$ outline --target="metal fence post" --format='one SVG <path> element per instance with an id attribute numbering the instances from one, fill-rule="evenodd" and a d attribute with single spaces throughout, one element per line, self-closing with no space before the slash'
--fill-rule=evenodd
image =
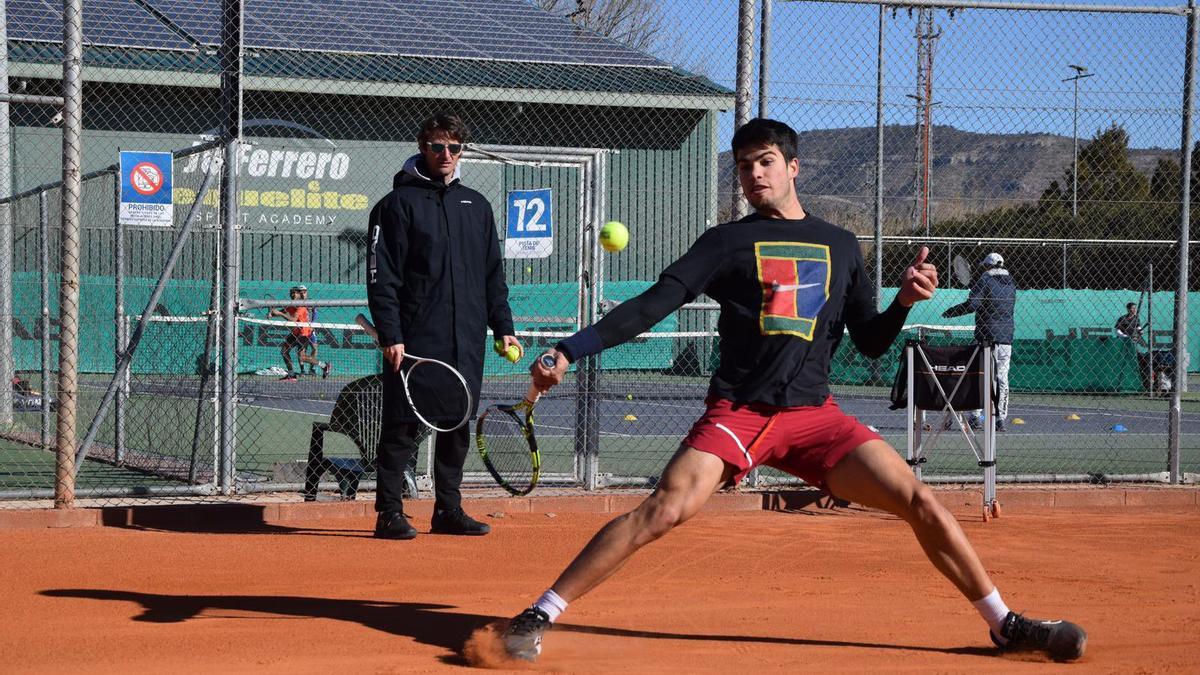
<path id="1" fill-rule="evenodd" d="M 770 52 L 772 0 L 763 0 L 760 19 L 760 43 L 759 66 L 758 103 L 758 117 L 767 119 L 769 105 L 768 101 L 769 93 L 769 56 Z"/>
<path id="2" fill-rule="evenodd" d="M 126 346 L 124 296 L 125 247 L 125 227 L 120 216 L 120 195 L 121 177 L 119 172 L 114 174 L 114 189 L 113 194 L 114 214 L 114 364 L 119 363 Z M 118 390 L 114 403 L 114 451 L 116 460 L 119 464 L 124 460 L 125 446 L 125 413 L 126 393 L 123 388 Z"/>
<path id="3" fill-rule="evenodd" d="M 735 106 L 735 130 L 751 120 L 750 90 L 751 86 L 751 73 L 753 57 L 753 36 L 754 30 L 753 19 L 755 0 L 740 0 L 737 43 L 737 60 Z M 749 206 L 740 188 L 735 169 L 732 178 L 732 196 L 731 213 L 734 220 L 741 218 L 749 213 Z"/>
<path id="4" fill-rule="evenodd" d="M 70 508 L 74 506 L 75 476 L 74 456 L 75 452 L 81 255 L 80 227 L 82 200 L 82 0 L 63 0 L 63 52 L 62 87 L 64 103 L 62 113 L 62 251 L 60 289 L 59 404 L 56 434 L 55 508 Z"/>
<path id="5" fill-rule="evenodd" d="M 1187 386 L 1188 366 L 1188 294 L 1189 272 L 1190 199 L 1192 161 L 1192 117 L 1194 113 L 1194 101 L 1197 31 L 1197 9 L 1195 0 L 1189 0 L 1188 7 L 1186 48 L 1184 74 L 1183 111 L 1181 129 L 1181 171 L 1182 175 L 1178 270 L 1175 300 L 1174 346 L 1175 356 L 1174 385 L 1171 395 L 1168 431 L 1168 458 L 1170 482 L 1177 485 L 1181 478 L 1181 397 Z M 1151 360 L 1153 363 L 1153 345 L 1151 344 Z"/>
<path id="6" fill-rule="evenodd" d="M 14 252 L 13 203 L 0 204 L 0 383 L 5 383 L 0 388 L 0 425 L 7 427 L 13 422 L 13 391 L 10 385 L 15 373 L 13 331 L 13 293 Z M 0 97 L 0 194 L 12 195 L 12 170 L 10 108 L 7 98 Z M 0 95 L 7 96 L 9 92 L 8 76 L 7 27 L 6 8 L 0 6 Z"/>
<path id="7" fill-rule="evenodd" d="M 884 201 L 883 197 L 884 183 L 883 165 L 884 151 L 884 115 L 883 111 L 884 81 L 884 38 L 885 16 L 884 5 L 878 5 L 877 63 L 876 82 L 876 155 L 874 218 L 875 272 L 875 294 L 877 309 L 882 310 L 881 290 L 883 286 L 883 239 Z"/>
<path id="8" fill-rule="evenodd" d="M 224 159 L 222 167 L 221 197 L 222 255 L 222 306 L 220 388 L 220 452 L 218 485 L 221 493 L 230 494 L 234 489 L 236 452 L 236 416 L 238 340 L 237 326 L 240 268 L 240 250 L 238 206 L 238 159 L 242 129 L 242 64 L 243 8 L 242 0 L 222 0 L 221 88 L 223 112 Z"/>

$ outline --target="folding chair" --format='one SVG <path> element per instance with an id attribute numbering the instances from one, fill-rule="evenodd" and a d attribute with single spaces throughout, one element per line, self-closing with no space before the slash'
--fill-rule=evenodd
<path id="1" fill-rule="evenodd" d="M 313 422 L 303 495 L 306 501 L 315 501 L 321 478 L 327 473 L 332 474 L 344 499 L 351 500 L 355 498 L 363 474 L 375 471 L 376 449 L 381 432 L 382 410 L 382 380 L 380 375 L 372 375 L 349 382 L 338 394 L 329 422 Z M 324 456 L 325 433 L 333 431 L 349 437 L 359 449 L 360 458 Z"/>
<path id="2" fill-rule="evenodd" d="M 918 479 L 922 479 L 922 466 L 943 430 L 956 425 L 976 457 L 978 465 L 983 469 L 984 486 L 983 511 L 985 520 L 1000 516 L 1000 506 L 996 496 L 996 479 L 994 370 L 991 343 L 934 347 L 921 340 L 910 340 L 905 343 L 904 357 L 892 391 L 893 409 L 907 408 L 907 462 Z M 983 410 L 983 428 L 978 437 L 963 421 L 962 411 Z M 926 439 L 925 411 L 943 412 L 942 424 L 929 425 L 930 437 Z"/>

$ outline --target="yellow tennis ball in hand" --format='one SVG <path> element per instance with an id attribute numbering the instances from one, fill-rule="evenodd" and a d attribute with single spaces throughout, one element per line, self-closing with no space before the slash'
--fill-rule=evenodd
<path id="1" fill-rule="evenodd" d="M 521 350 L 515 345 L 510 345 L 505 349 L 504 354 L 505 358 L 510 362 L 515 363 L 519 361 L 521 357 Z"/>
<path id="2" fill-rule="evenodd" d="M 618 221 L 609 221 L 601 228 L 599 239 L 602 247 L 609 252 L 617 252 L 622 250 L 628 245 L 629 234 L 625 225 Z"/>
<path id="3" fill-rule="evenodd" d="M 499 355 L 503 356 L 505 353 L 505 346 L 502 340 L 495 340 L 493 344 L 493 350 Z"/>

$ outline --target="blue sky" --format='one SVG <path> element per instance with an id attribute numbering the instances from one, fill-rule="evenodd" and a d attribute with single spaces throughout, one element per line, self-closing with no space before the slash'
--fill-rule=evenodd
<path id="1" fill-rule="evenodd" d="M 1132 147 L 1178 147 L 1183 78 L 1185 20 L 1181 16 L 978 10 L 959 10 L 953 17 L 939 9 L 935 19 L 942 32 L 936 46 L 934 78 L 934 123 L 984 133 L 1047 133 L 1072 135 L 1072 92 L 1068 64 L 1083 64 L 1096 74 L 1080 83 L 1079 136 L 1086 139 L 1115 122 L 1130 131 Z M 874 125 L 877 11 L 874 5 L 774 1 L 771 60 L 770 113 L 800 130 Z M 736 0 L 680 0 L 662 2 L 668 33 L 661 42 L 659 54 L 699 70 L 732 89 L 735 77 L 737 10 Z M 888 11 L 885 32 L 885 122 L 911 125 L 915 116 L 916 70 L 915 13 Z M 722 128 L 722 143 L 729 139 L 732 113 Z M 1182 3 L 1141 2 L 1137 5 L 1177 6 Z M 753 70 L 757 96 L 757 59 Z"/>

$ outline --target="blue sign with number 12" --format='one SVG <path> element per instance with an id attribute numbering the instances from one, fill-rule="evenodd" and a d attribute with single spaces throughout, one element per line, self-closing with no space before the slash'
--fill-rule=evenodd
<path id="1" fill-rule="evenodd" d="M 550 188 L 532 190 L 513 190 L 508 193 L 505 250 L 505 258 L 546 258 L 553 252 L 552 192 Z"/>

